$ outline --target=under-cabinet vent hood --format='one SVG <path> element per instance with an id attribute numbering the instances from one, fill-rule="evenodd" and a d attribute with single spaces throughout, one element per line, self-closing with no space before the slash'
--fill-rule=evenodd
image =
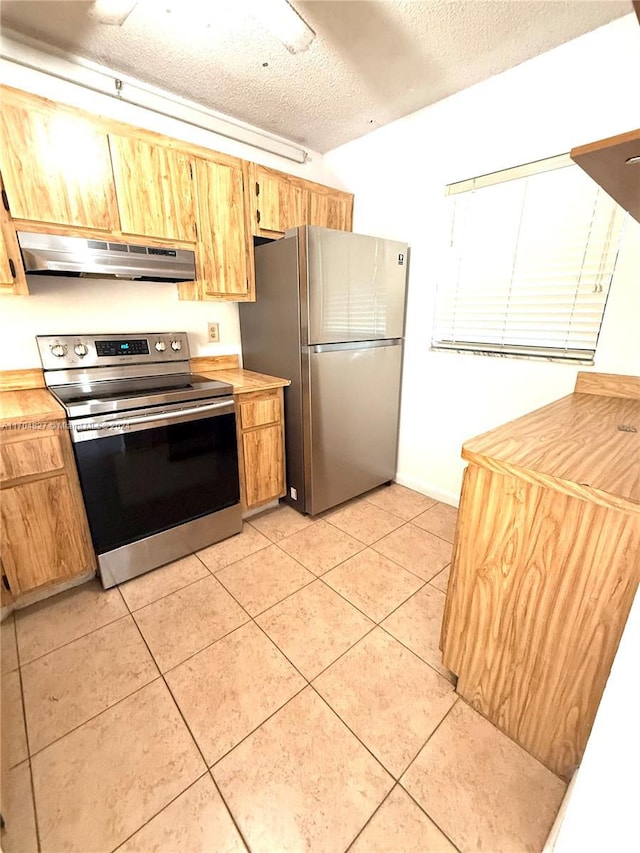
<path id="1" fill-rule="evenodd" d="M 26 274 L 76 276 L 178 282 L 195 280 L 195 254 L 190 250 L 160 247 L 37 233 L 17 232 Z"/>

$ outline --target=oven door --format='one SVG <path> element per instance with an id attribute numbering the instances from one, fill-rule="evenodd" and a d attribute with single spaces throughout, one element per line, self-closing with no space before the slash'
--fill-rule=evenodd
<path id="1" fill-rule="evenodd" d="M 105 553 L 239 503 L 239 485 L 234 401 L 232 397 L 225 397 L 196 406 L 176 405 L 121 414 L 99 416 L 71 421 L 71 435 L 93 543 L 98 555 Z"/>

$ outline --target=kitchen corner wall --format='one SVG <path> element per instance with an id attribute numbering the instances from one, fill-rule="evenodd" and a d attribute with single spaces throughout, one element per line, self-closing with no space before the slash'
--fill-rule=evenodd
<path id="1" fill-rule="evenodd" d="M 34 338 L 36 334 L 105 332 L 187 331 L 192 355 L 213 355 L 242 353 L 237 303 L 219 302 L 190 302 L 178 300 L 176 284 L 30 276 L 29 281 L 30 295 L 25 297 L 7 296 L 0 297 L 0 369 L 17 369 L 41 366 Z M 1 59 L 0 68 L 3 83 L 57 101 L 248 160 L 314 181 L 324 183 L 323 156 L 311 151 L 305 164 L 299 164 L 187 124 L 85 89 L 79 86 Z M 219 322 L 220 342 L 214 345 L 207 341 L 207 322 Z"/>
<path id="2" fill-rule="evenodd" d="M 411 246 L 398 475 L 398 481 L 453 504 L 458 501 L 463 465 L 459 452 L 462 441 L 572 392 L 578 367 L 554 363 L 429 351 L 434 297 L 447 244 L 444 186 L 448 183 L 569 151 L 572 147 L 637 128 L 640 97 L 640 26 L 632 14 L 331 152 L 325 155 L 326 181 L 337 180 L 356 196 L 354 231 L 407 241 Z M 594 371 L 640 374 L 640 225 L 629 218 L 595 359 Z"/>

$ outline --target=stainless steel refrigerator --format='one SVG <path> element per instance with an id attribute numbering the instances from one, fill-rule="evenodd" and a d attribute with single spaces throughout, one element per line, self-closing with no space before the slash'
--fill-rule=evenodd
<path id="1" fill-rule="evenodd" d="M 352 233 L 305 225 L 288 233 L 284 238 L 255 248 L 257 302 L 239 305 L 244 367 L 291 379 L 291 386 L 285 389 L 285 429 L 288 502 L 301 511 L 314 515 L 393 479 L 396 471 L 408 245 Z"/>

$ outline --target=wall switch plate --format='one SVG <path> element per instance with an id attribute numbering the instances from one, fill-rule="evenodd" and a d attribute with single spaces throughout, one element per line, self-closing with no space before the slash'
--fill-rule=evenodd
<path id="1" fill-rule="evenodd" d="M 208 342 L 219 342 L 219 323 L 215 322 L 216 323 L 208 323 Z"/>

